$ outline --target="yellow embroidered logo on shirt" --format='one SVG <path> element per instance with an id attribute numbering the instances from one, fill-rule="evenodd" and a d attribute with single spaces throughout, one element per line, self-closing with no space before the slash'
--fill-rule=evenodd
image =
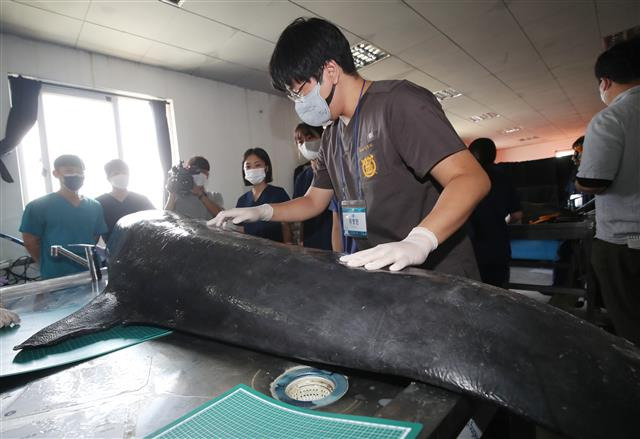
<path id="1" fill-rule="evenodd" d="M 370 178 L 377 174 L 377 165 L 373 155 L 371 154 L 361 160 L 362 171 L 365 177 Z"/>

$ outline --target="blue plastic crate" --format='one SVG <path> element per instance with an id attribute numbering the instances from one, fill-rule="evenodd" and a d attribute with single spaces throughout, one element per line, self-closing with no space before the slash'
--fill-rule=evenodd
<path id="1" fill-rule="evenodd" d="M 558 254 L 558 249 L 563 241 L 560 240 L 511 240 L 511 259 L 528 260 L 535 260 L 556 261 L 559 259 Z"/>

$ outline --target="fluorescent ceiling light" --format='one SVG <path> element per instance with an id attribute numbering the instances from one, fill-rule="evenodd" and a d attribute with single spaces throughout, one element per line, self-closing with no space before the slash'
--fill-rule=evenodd
<path id="1" fill-rule="evenodd" d="M 479 115 L 475 115 L 467 118 L 473 122 L 477 123 L 485 120 L 502 117 L 498 114 L 493 112 L 487 112 L 489 113 L 484 113 Z"/>
<path id="2" fill-rule="evenodd" d="M 570 150 L 560 150 L 555 152 L 555 157 L 558 158 L 573 155 L 574 153 L 573 149 L 568 149 Z"/>
<path id="3" fill-rule="evenodd" d="M 363 41 L 351 47 L 352 55 L 357 69 L 367 66 L 391 56 L 389 54 L 369 43 L 365 41 Z"/>
<path id="4" fill-rule="evenodd" d="M 186 0 L 158 0 L 164 3 L 170 4 L 170 5 L 178 7 L 182 7 L 182 6 L 185 1 Z"/>
<path id="5" fill-rule="evenodd" d="M 501 133 L 505 134 L 509 134 L 517 132 L 521 130 L 523 128 L 519 127 L 510 127 L 512 128 L 508 128 L 501 131 Z"/>
<path id="6" fill-rule="evenodd" d="M 445 100 L 455 98 L 463 95 L 462 94 L 462 93 L 452 88 L 448 88 L 443 90 L 437 91 L 433 93 L 436 98 L 441 102 Z"/>

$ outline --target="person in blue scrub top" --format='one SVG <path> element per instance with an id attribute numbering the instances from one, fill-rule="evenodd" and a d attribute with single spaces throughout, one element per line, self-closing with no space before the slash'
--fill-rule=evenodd
<path id="1" fill-rule="evenodd" d="M 319 152 L 323 128 L 321 127 L 314 127 L 304 123 L 300 123 L 296 128 L 294 132 L 294 139 L 298 150 L 303 157 L 309 161 L 294 180 L 294 189 L 293 198 L 301 197 L 305 195 L 313 181 L 315 165 Z M 333 215 L 331 211 L 327 209 L 319 215 L 302 222 L 300 229 L 300 241 L 302 246 L 312 248 L 328 250 L 332 250 L 332 231 Z"/>
<path id="2" fill-rule="evenodd" d="M 70 246 L 68 244 L 95 244 L 101 236 L 108 231 L 104 220 L 103 209 L 98 201 L 83 196 L 78 193 L 84 182 L 84 165 L 81 159 L 74 155 L 62 155 L 55 160 L 53 175 L 60 183 L 60 190 L 32 201 L 25 207 L 20 228 L 26 249 L 34 260 L 40 265 L 40 273 L 43 280 L 77 273 L 88 269 L 83 266 L 64 257 L 51 257 L 50 250 L 51 245 L 60 245 L 84 258 L 84 249 Z"/>
<path id="3" fill-rule="evenodd" d="M 243 163 L 243 179 L 246 186 L 252 186 L 252 188 L 238 199 L 235 207 L 253 207 L 265 204 L 283 202 L 291 199 L 283 188 L 271 185 L 273 172 L 270 157 L 263 148 L 250 148 L 244 154 Z M 271 221 L 256 221 L 258 222 L 244 224 L 244 232 L 251 235 L 286 243 L 292 243 L 292 232 L 289 224 Z"/>
<path id="4" fill-rule="evenodd" d="M 315 217 L 301 222 L 301 242 L 304 247 L 316 248 L 351 254 L 357 252 L 355 239 L 344 236 L 338 204 L 334 196 L 326 211 Z M 310 162 L 303 166 L 301 171 L 294 179 L 294 191 L 293 198 L 303 197 L 307 192 L 313 181 L 323 131 L 323 127 L 314 127 L 305 123 L 299 123 L 294 132 L 294 139 L 300 153 Z"/>

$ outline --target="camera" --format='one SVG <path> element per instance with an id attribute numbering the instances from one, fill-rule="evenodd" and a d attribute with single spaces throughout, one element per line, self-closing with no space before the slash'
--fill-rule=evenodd
<path id="1" fill-rule="evenodd" d="M 189 194 L 194 184 L 191 170 L 184 167 L 183 165 L 183 161 L 180 161 L 178 165 L 173 166 L 169 172 L 169 176 L 166 184 L 166 188 L 170 193 Z"/>

